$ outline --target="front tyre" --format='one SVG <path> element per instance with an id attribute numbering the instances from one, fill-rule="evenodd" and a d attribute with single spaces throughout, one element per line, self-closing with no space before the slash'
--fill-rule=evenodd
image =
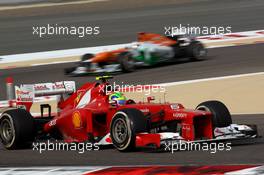
<path id="1" fill-rule="evenodd" d="M 65 68 L 64 70 L 64 74 L 67 75 L 71 74 L 72 72 L 76 70 L 76 67 L 68 67 L 70 68 Z"/>
<path id="2" fill-rule="evenodd" d="M 222 102 L 218 101 L 205 101 L 207 102 L 200 103 L 196 108 L 196 110 L 200 110 L 207 111 L 211 112 L 213 116 L 212 115 L 212 120 L 213 128 L 218 127 L 226 127 L 231 125 L 232 124 L 232 120 L 231 115 L 228 109 Z"/>
<path id="3" fill-rule="evenodd" d="M 92 54 L 88 54 L 90 53 L 86 54 L 81 57 L 81 61 L 79 63 L 79 67 L 87 68 L 87 70 L 89 70 L 91 66 L 91 62 L 89 60 L 95 56 Z"/>
<path id="4" fill-rule="evenodd" d="M 84 62 L 82 61 L 86 61 L 94 57 L 94 55 L 92 54 L 88 54 L 90 53 L 86 54 L 81 57 L 81 61 Z"/>
<path id="5" fill-rule="evenodd" d="M 91 63 L 88 61 L 86 61 L 94 57 L 94 55 L 92 54 L 86 54 L 82 56 L 80 61 L 76 64 L 78 65 L 74 67 L 65 68 L 64 70 L 64 74 L 67 75 L 69 75 L 73 73 L 75 71 L 84 73 L 82 72 L 85 72 L 87 70 L 91 69 L 90 68 Z M 83 70 L 80 70 L 81 69 Z"/>
<path id="6" fill-rule="evenodd" d="M 136 134 L 139 133 L 143 132 L 147 132 L 148 124 L 147 120 L 141 111 L 138 110 L 133 108 L 127 108 L 129 109 L 124 109 L 117 112 L 112 119 L 111 124 L 110 130 L 110 134 L 112 141 L 113 145 L 120 151 L 130 151 L 135 150 L 136 146 Z"/>
<path id="7" fill-rule="evenodd" d="M 33 141 L 34 135 L 34 122 L 32 117 L 29 112 L 26 111 L 22 109 L 13 109 L 5 112 L 0 116 L 0 134 L 1 140 L 3 144 L 6 149 L 14 149 L 19 148 L 24 146 L 28 143 Z"/>

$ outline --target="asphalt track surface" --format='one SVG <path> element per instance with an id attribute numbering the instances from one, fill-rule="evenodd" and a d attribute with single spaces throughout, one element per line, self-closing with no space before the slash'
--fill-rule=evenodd
<path id="1" fill-rule="evenodd" d="M 143 151 L 124 153 L 119 152 L 113 148 L 107 148 L 96 151 L 88 151 L 82 154 L 74 151 L 47 151 L 40 154 L 37 150 L 33 151 L 32 149 L 7 151 L 0 147 L 0 165 L 3 166 L 62 166 L 66 165 L 71 166 L 75 165 L 92 166 L 107 166 L 130 165 L 175 165 L 179 164 L 184 165 L 208 165 L 231 164 L 263 164 L 264 162 L 263 155 L 264 139 L 260 138 L 255 144 L 237 145 L 232 147 L 231 151 L 219 151 L 213 154 L 208 151 L 181 151 L 172 153 L 170 152 L 159 152 Z M 259 127 L 258 130 L 263 136 L 264 132 L 264 126 L 263 115 L 248 115 L 244 116 L 233 116 L 234 123 L 257 123 Z"/>
<path id="2" fill-rule="evenodd" d="M 231 25 L 234 31 L 241 31 L 261 29 L 264 27 L 263 20 L 263 8 L 264 2 L 260 0 L 246 1 L 247 0 L 235 1 L 226 1 L 228 0 L 216 1 L 198 1 L 194 3 L 176 3 L 161 5 L 153 5 L 145 6 L 139 5 L 136 9 L 132 7 L 120 9 L 120 7 L 110 6 L 105 10 L 97 5 L 90 5 L 94 7 L 87 12 L 90 6 L 79 8 L 73 8 L 70 12 L 65 9 L 64 13 L 59 13 L 61 9 L 50 11 L 50 16 L 40 10 L 40 9 L 30 14 L 24 10 L 20 13 L 25 13 L 24 17 L 12 12 L 0 12 L 0 36 L 2 44 L 0 47 L 0 55 L 8 54 L 70 48 L 100 45 L 129 42 L 135 38 L 135 33 L 139 31 L 150 31 L 164 33 L 163 25 L 176 25 L 180 23 L 184 24 L 188 23 L 194 25 Z M 149 165 L 156 164 L 160 165 L 191 164 L 264 164 L 263 139 L 257 144 L 232 147 L 231 152 L 219 152 L 215 154 L 198 151 L 170 153 L 150 153 L 146 152 L 120 153 L 114 149 L 106 149 L 98 152 L 94 151 L 81 154 L 73 152 L 53 151 L 40 154 L 29 149 L 25 150 L 6 151 L 2 147 L 0 150 L 0 166 L 7 166 L 78 165 Z M 132 84 L 143 84 L 169 82 L 202 78 L 237 74 L 264 71 L 264 61 L 262 56 L 264 44 L 242 46 L 212 49 L 209 50 L 209 56 L 207 60 L 196 62 L 179 61 L 178 63 L 156 67 L 149 69 L 142 69 L 130 74 L 117 75 L 114 81 Z M 20 68 L 8 70 L 0 70 L 0 92 L 5 92 L 4 78 L 7 76 L 13 76 L 17 84 L 22 83 L 28 83 L 67 80 L 76 80 L 78 85 L 88 81 L 92 81 L 95 77 L 66 77 L 63 73 L 63 68 L 71 66 L 75 63 L 33 67 L 29 68 Z M 57 22 L 69 24 L 80 25 L 85 23 L 93 25 L 103 25 L 104 31 L 100 37 L 84 39 L 80 39 L 73 37 L 55 37 L 40 39 L 32 35 L 32 24 L 37 25 Z M 254 123 L 258 124 L 260 135 L 264 135 L 264 131 L 263 115 L 246 115 L 244 116 L 234 116 L 234 123 Z M 0 98 L 4 99 L 4 93 L 0 93 Z"/>
<path id="3" fill-rule="evenodd" d="M 18 3 L 16 4 L 23 3 L 30 3 L 40 1 L 42 0 L 0 0 L 0 5 L 3 4 L 15 4 Z"/>

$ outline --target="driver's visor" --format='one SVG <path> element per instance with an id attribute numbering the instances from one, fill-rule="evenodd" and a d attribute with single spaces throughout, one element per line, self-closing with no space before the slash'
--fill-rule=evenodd
<path id="1" fill-rule="evenodd" d="M 117 103 L 120 105 L 125 105 L 126 104 L 126 100 L 117 100 Z"/>

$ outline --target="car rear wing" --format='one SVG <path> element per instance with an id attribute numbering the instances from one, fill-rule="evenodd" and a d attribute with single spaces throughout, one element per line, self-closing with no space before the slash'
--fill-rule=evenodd
<path id="1" fill-rule="evenodd" d="M 34 101 L 44 101 L 48 99 L 55 99 L 56 96 L 60 95 L 60 96 L 68 94 L 69 95 L 75 92 L 76 90 L 76 86 L 74 81 L 63 81 L 51 83 L 51 82 L 46 83 L 26 84 L 22 84 L 18 86 L 14 86 L 13 79 L 9 77 L 6 80 L 6 86 L 7 100 L 3 101 L 0 101 L 0 108 L 13 107 L 17 107 L 17 104 L 29 102 L 30 103 L 34 103 Z"/>
<path id="2" fill-rule="evenodd" d="M 15 108 L 19 108 L 24 109 L 29 112 L 34 118 L 43 117 L 49 117 L 56 116 L 60 110 L 58 109 L 58 105 L 61 100 L 66 96 L 71 94 L 76 91 L 75 81 L 63 81 L 51 83 L 52 82 L 45 83 L 27 84 L 23 84 L 18 86 L 14 86 L 13 78 L 9 77 L 6 80 L 6 87 L 7 99 L 3 101 L 0 101 L 0 115 L 5 111 Z"/>
<path id="3" fill-rule="evenodd" d="M 28 98 L 30 99 L 36 97 L 45 96 L 58 95 L 67 94 L 71 94 L 75 92 L 76 91 L 75 82 L 73 81 L 59 81 L 61 82 L 47 83 L 28 84 L 23 84 L 19 86 L 15 86 L 15 91 L 16 99 L 23 97 L 27 99 Z"/>

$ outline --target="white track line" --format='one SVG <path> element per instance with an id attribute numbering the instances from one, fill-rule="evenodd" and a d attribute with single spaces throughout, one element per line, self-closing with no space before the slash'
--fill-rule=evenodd
<path id="1" fill-rule="evenodd" d="M 20 9 L 35 8 L 56 6 L 73 5 L 84 4 L 97 2 L 101 2 L 110 1 L 108 0 L 85 0 L 81 1 L 77 1 L 61 3 L 43 3 L 28 5 L 24 5 L 10 6 L 6 6 L 0 7 L 0 11 L 11 10 Z"/>
<path id="2" fill-rule="evenodd" d="M 15 174 L 20 175 L 36 175 L 34 174 L 41 175 L 47 175 L 45 174 L 54 175 L 81 175 L 90 173 L 94 172 L 108 168 L 111 168 L 108 166 L 62 166 L 58 167 L 22 167 L 10 168 L 8 167 L 4 168 L 0 168 L 0 175 L 10 175 L 8 174 L 17 175 Z"/>
<path id="3" fill-rule="evenodd" d="M 41 63 L 31 64 L 31 66 L 42 66 L 46 65 L 59 64 L 66 63 L 70 63 L 78 61 L 78 60 L 74 61 L 58 61 L 46 63 Z"/>
<path id="4" fill-rule="evenodd" d="M 225 173 L 225 175 L 259 175 L 264 173 L 264 166 L 258 166 L 256 167 L 248 168 L 240 170 L 229 172 Z"/>
<path id="5" fill-rule="evenodd" d="M 86 53 L 90 53 L 94 54 L 102 51 L 111 50 L 125 47 L 130 45 L 132 44 L 128 43 L 126 44 L 121 44 L 102 46 L 93 47 L 79 48 L 72 49 L 60 50 L 48 51 L 31 53 L 17 54 L 12 55 L 8 55 L 0 56 L 1 59 L 2 57 L 2 60 L 0 60 L 0 64 L 3 63 L 7 63 L 18 62 L 19 59 L 19 62 L 35 60 L 46 59 L 50 59 L 67 57 L 71 57 L 78 56 L 82 55 Z"/>
<path id="6" fill-rule="evenodd" d="M 257 39 L 261 37 L 261 38 L 264 37 L 264 33 L 263 35 L 254 36 L 250 36 L 238 38 L 234 38 L 230 37 L 231 38 L 226 38 L 215 40 L 209 40 L 197 39 L 207 44 L 216 43 L 228 41 L 234 41 L 232 42 L 239 41 L 245 39 Z"/>
<path id="7" fill-rule="evenodd" d="M 220 80 L 229 79 L 245 77 L 260 75 L 264 75 L 264 72 L 256 72 L 258 73 L 253 73 L 241 74 L 225 76 L 218 77 L 206 78 L 200 79 L 190 80 L 175 82 L 168 83 L 154 84 L 156 86 L 164 86 L 166 87 L 179 85 L 188 84 L 203 82 L 209 81 Z"/>

